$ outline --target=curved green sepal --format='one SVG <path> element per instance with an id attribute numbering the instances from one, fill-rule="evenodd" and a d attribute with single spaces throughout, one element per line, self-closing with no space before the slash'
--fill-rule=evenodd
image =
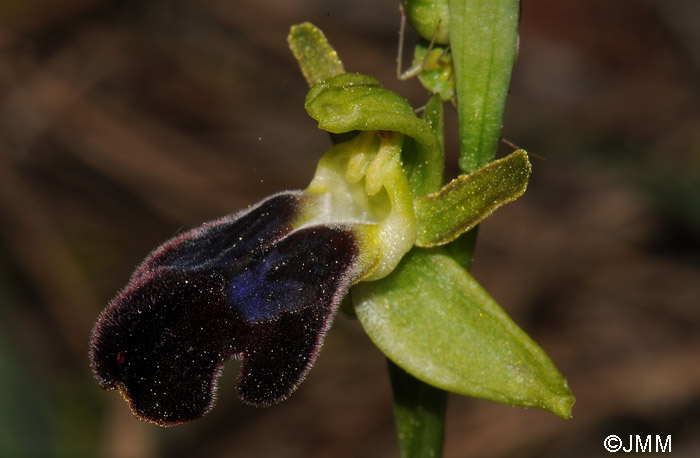
<path id="1" fill-rule="evenodd" d="M 515 324 L 468 272 L 447 255 L 442 248 L 432 249 L 413 249 L 404 258 L 393 273 L 380 281 L 361 283 L 351 289 L 357 315 L 365 330 L 374 342 L 391 360 L 418 379 L 442 389 L 511 405 L 544 409 L 564 418 L 569 418 L 574 400 L 566 381 L 542 349 Z"/>
<path id="2" fill-rule="evenodd" d="M 411 25 L 424 39 L 429 40 L 434 39 L 436 43 L 445 44 L 449 44 L 449 29 L 450 25 L 449 16 L 449 4 L 448 0 L 401 0 L 402 6 L 408 20 Z"/>
<path id="3" fill-rule="evenodd" d="M 468 175 L 461 175 L 443 187 L 440 191 L 415 200 L 414 205 L 418 228 L 416 245 L 422 247 L 441 246 L 454 240 L 461 234 L 473 228 L 501 206 L 518 198 L 525 192 L 531 171 L 531 167 L 527 154 L 524 150 L 519 150 L 506 157 L 492 162 Z"/>
<path id="4" fill-rule="evenodd" d="M 336 52 L 330 44 L 321 30 L 311 23 L 306 22 L 291 27 L 287 40 L 291 50 L 298 63 L 305 78 L 309 85 L 312 86 L 331 77 L 341 74 L 345 72 L 343 65 Z"/>
<path id="5" fill-rule="evenodd" d="M 443 178 L 444 161 L 440 142 L 426 121 L 419 119 L 406 99 L 392 91 L 382 88 L 378 80 L 366 75 L 350 73 L 345 73 L 326 80 L 312 87 L 307 96 L 305 106 L 309 115 L 318 121 L 320 129 L 337 134 L 355 130 L 366 131 L 376 131 L 380 130 L 398 132 L 411 137 L 417 141 L 419 158 L 407 174 L 414 181 L 421 181 L 422 187 L 433 188 L 441 186 Z"/>

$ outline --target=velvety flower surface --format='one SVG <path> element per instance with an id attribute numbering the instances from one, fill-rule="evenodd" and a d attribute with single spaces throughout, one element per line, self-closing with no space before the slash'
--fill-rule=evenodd
<path id="1" fill-rule="evenodd" d="M 111 303 L 101 316 L 93 332 L 91 351 L 92 367 L 102 386 L 109 389 L 118 387 L 138 417 L 164 425 L 178 423 L 201 417 L 211 406 L 215 396 L 216 380 L 224 361 L 239 354 L 243 361 L 238 387 L 242 399 L 254 405 L 269 405 L 289 396 L 311 365 L 333 314 L 353 278 L 353 267 L 357 259 L 357 243 L 352 231 L 344 227 L 312 226 L 292 231 L 291 222 L 298 210 L 301 192 L 288 192 L 271 197 L 249 211 L 210 223 L 172 239 L 153 252 L 134 273 L 128 285 Z"/>

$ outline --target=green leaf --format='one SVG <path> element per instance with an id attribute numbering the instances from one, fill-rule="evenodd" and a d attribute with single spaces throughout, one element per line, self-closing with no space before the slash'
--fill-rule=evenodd
<path id="1" fill-rule="evenodd" d="M 509 83 L 517 48 L 517 28 L 519 16 L 520 0 L 449 0 L 450 30 L 450 43 L 456 76 L 460 145 L 459 169 L 468 174 L 494 159 L 498 144 Z"/>
<path id="2" fill-rule="evenodd" d="M 307 22 L 291 27 L 287 40 L 305 78 L 310 87 L 333 76 L 341 74 L 345 72 L 343 65 L 336 52 L 330 44 L 321 30 L 311 23 Z"/>
<path id="3" fill-rule="evenodd" d="M 450 182 L 438 192 L 415 200 L 414 205 L 418 227 L 416 245 L 423 247 L 439 246 L 455 240 L 461 234 L 473 228 L 499 207 L 518 198 L 525 192 L 531 170 L 527 154 L 524 150 L 519 150 L 504 158 L 495 161 L 468 175 L 462 175 Z"/>
<path id="4" fill-rule="evenodd" d="M 416 249 L 410 251 L 391 275 L 379 281 L 359 283 L 351 290 L 357 315 L 367 333 L 374 342 L 392 361 L 415 377 L 441 389 L 512 405 L 545 409 L 565 418 L 570 417 L 574 399 L 563 376 L 559 373 L 542 349 L 521 330 L 480 286 L 472 276 L 441 249 Z"/>
<path id="5" fill-rule="evenodd" d="M 421 182 L 420 188 L 436 189 L 442 186 L 444 161 L 441 144 L 427 122 L 417 117 L 406 99 L 392 91 L 382 88 L 378 80 L 366 75 L 350 73 L 345 73 L 326 80 L 314 86 L 307 95 L 305 107 L 309 115 L 318 121 L 320 129 L 337 134 L 355 130 L 366 131 L 376 131 L 380 130 L 398 132 L 414 138 L 418 145 L 417 151 L 418 155 L 412 169 L 407 174 L 411 180 Z"/>

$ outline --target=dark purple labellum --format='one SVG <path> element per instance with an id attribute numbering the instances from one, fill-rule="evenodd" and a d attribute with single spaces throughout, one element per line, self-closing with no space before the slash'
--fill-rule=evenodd
<path id="1" fill-rule="evenodd" d="M 207 224 L 168 241 L 150 255 L 134 273 L 129 283 L 102 313 L 93 331 L 91 342 L 91 363 L 96 376 L 105 389 L 120 389 L 137 417 L 162 425 L 172 425 L 199 418 L 211 408 L 215 397 L 216 380 L 224 362 L 237 354 L 243 361 L 238 387 L 241 398 L 248 403 L 263 406 L 281 401 L 292 393 L 312 364 L 334 312 L 352 280 L 353 268 L 358 258 L 354 234 L 346 227 L 313 226 L 295 230 L 290 226 L 298 212 L 302 193 L 289 192 L 275 195 L 248 211 Z"/>

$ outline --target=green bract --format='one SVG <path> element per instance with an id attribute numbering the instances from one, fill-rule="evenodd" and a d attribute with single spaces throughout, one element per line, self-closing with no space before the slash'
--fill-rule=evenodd
<path id="1" fill-rule="evenodd" d="M 473 172 L 493 159 L 497 149 L 511 73 L 517 49 L 517 25 L 519 18 L 520 0 L 450 0 L 450 43 L 457 87 L 457 106 L 459 119 L 465 121 L 459 123 L 460 154 L 459 167 L 465 173 Z"/>
<path id="2" fill-rule="evenodd" d="M 462 394 L 488 399 L 506 404 L 546 409 L 562 417 L 569 417 L 574 400 L 565 380 L 541 348 L 522 331 L 478 284 L 475 279 L 441 249 L 413 249 L 402 261 L 393 273 L 380 281 L 357 284 L 351 291 L 356 312 L 365 330 L 379 348 L 394 362 L 420 380 L 440 388 Z"/>

